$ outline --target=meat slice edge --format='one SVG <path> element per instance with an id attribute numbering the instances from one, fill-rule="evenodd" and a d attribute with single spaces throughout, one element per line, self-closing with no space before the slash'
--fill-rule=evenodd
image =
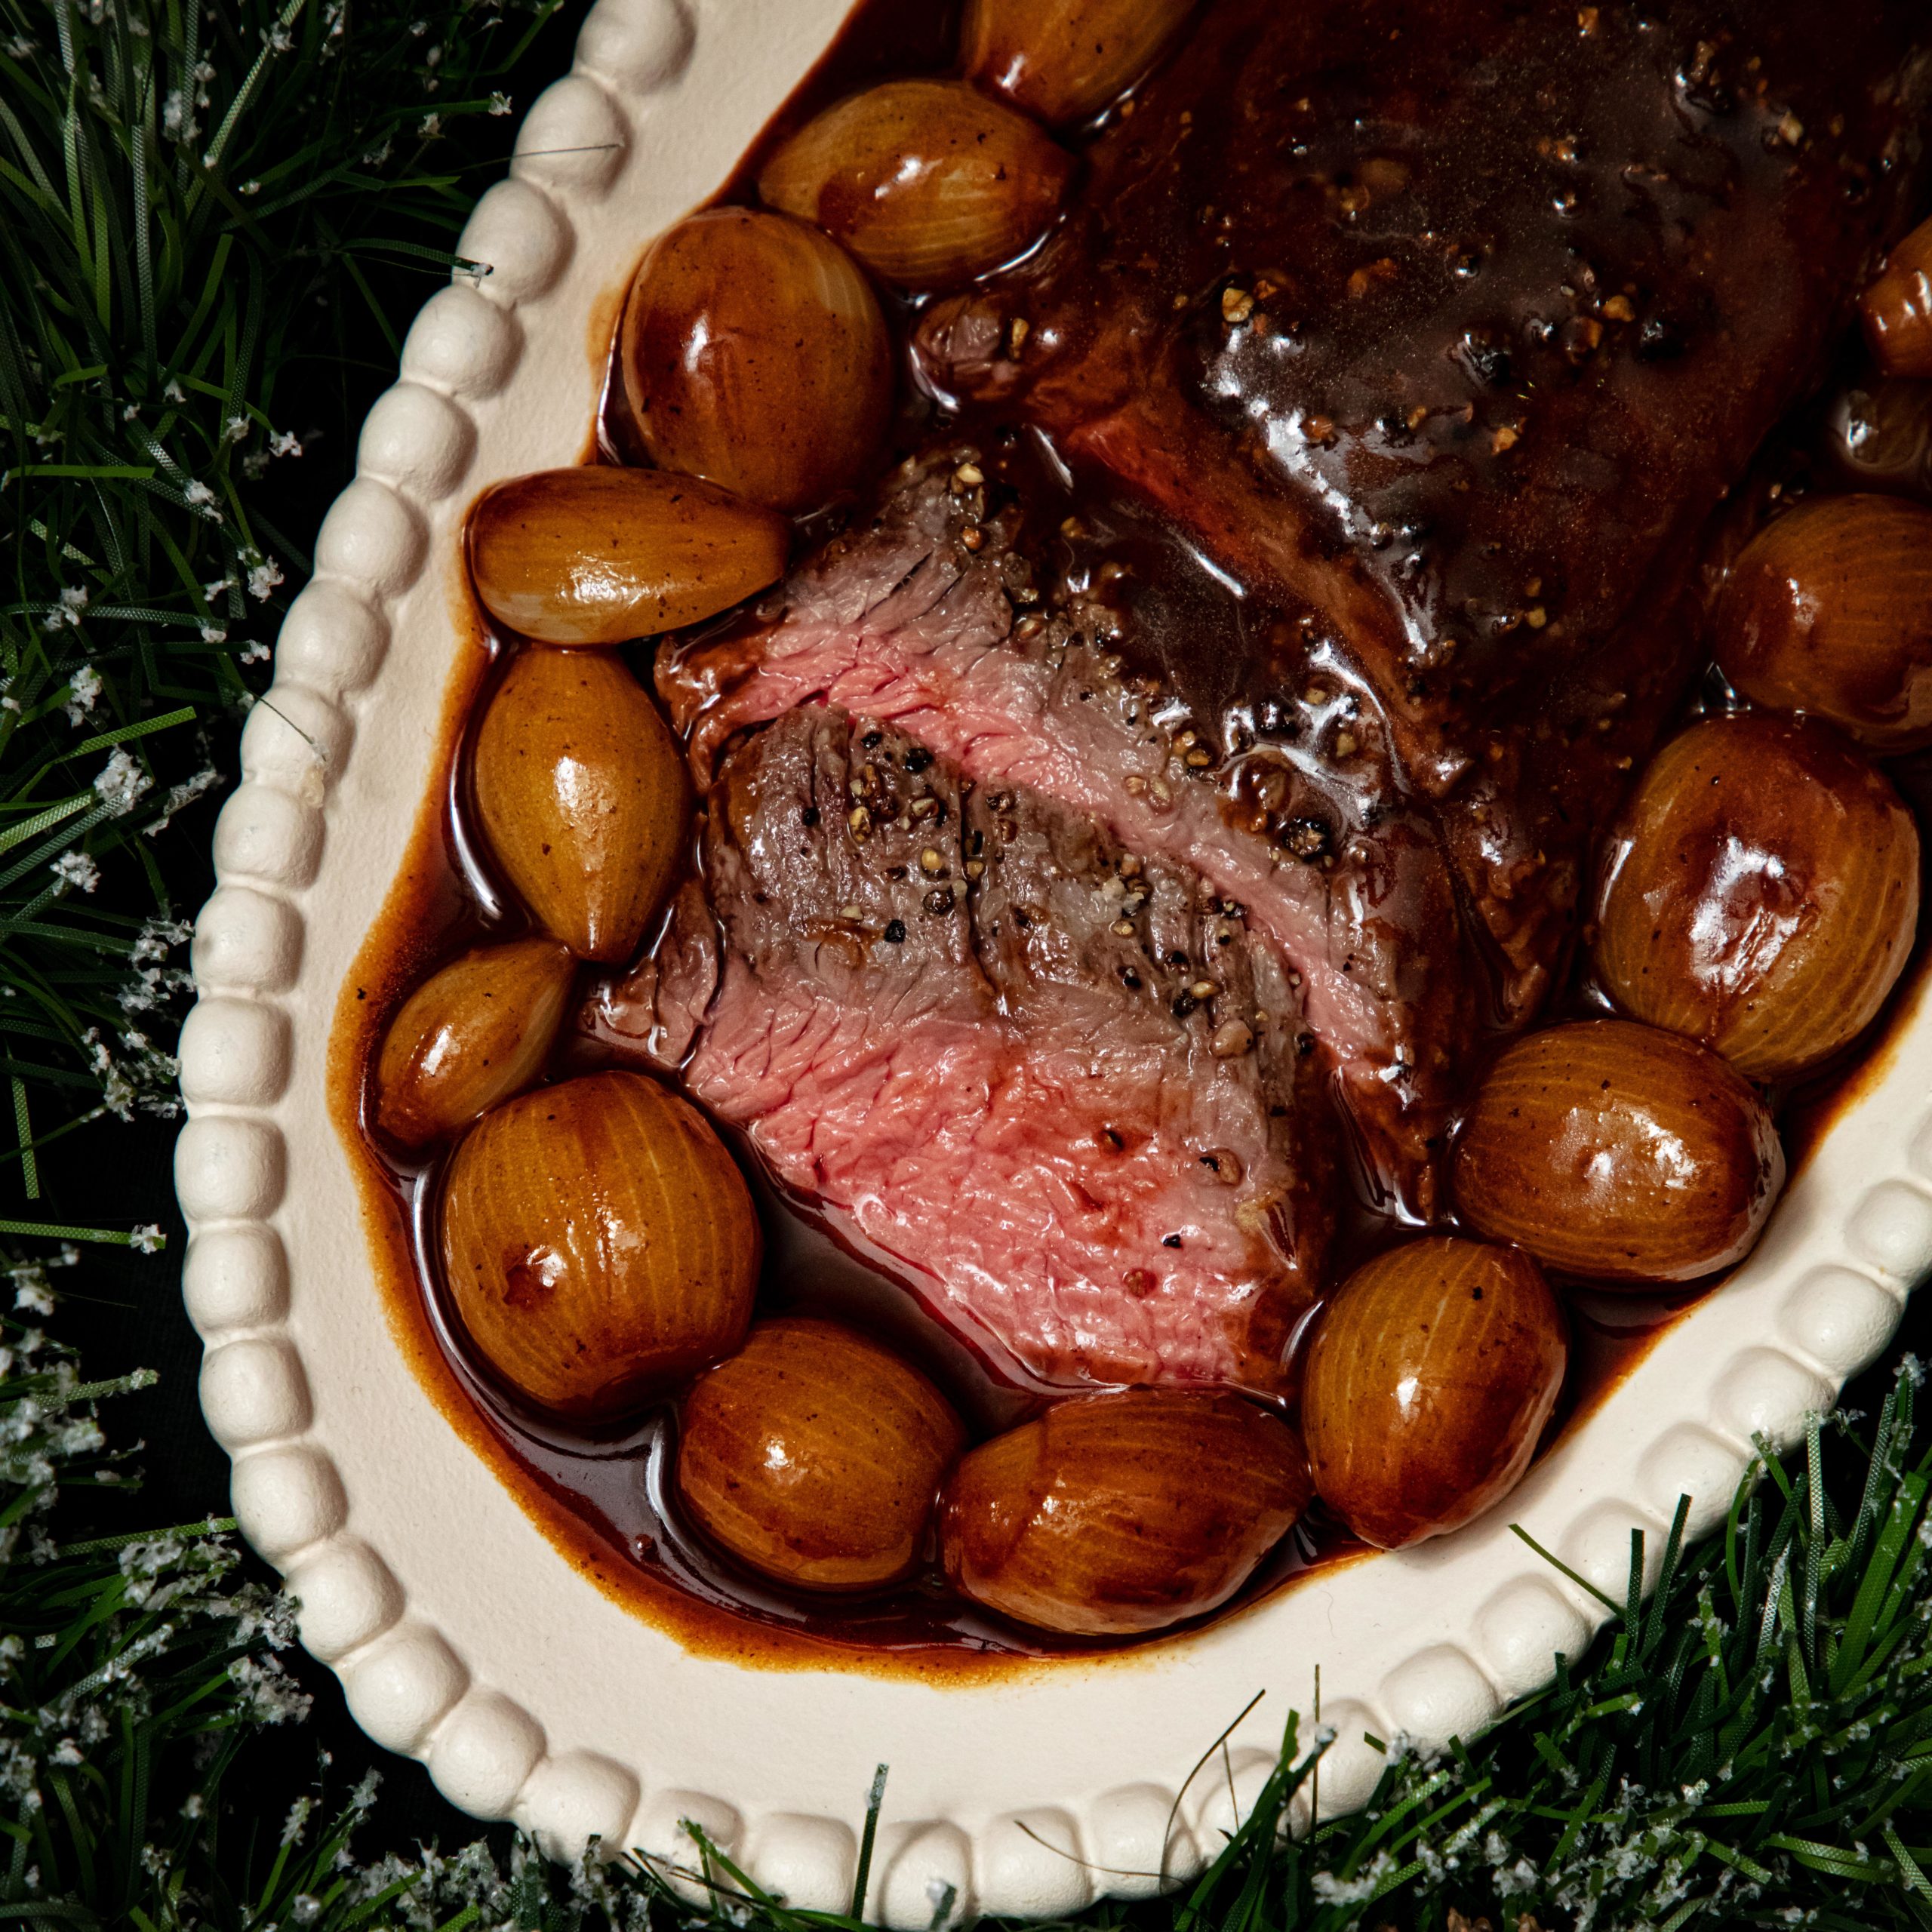
<path id="1" fill-rule="evenodd" d="M 1139 858 L 1096 826 L 1022 786 L 975 786 L 908 734 L 831 706 L 806 706 L 734 746 L 716 771 L 702 844 L 704 890 L 681 895 L 666 945 L 600 1004 L 601 1031 L 664 1063 L 694 1040 L 680 1075 L 695 1097 L 744 1135 L 777 1180 L 912 1278 L 934 1312 L 991 1355 L 1052 1386 L 1222 1384 L 1280 1394 L 1294 1322 L 1318 1294 L 1331 1217 L 1333 1141 L 1299 995 L 1273 947 L 1199 875 L 1160 857 Z"/>

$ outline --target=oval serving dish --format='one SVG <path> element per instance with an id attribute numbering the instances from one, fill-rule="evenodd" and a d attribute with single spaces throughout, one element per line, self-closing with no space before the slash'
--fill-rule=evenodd
<path id="1" fill-rule="evenodd" d="M 873 1768 L 891 1766 L 867 1912 L 906 1927 L 964 1913 L 1063 1914 L 1103 1892 L 1146 1893 L 1210 1857 L 1269 1769 L 1291 1708 L 1334 1727 L 1318 1791 L 1324 1813 L 1359 1804 L 1383 1761 L 1367 1736 L 1437 1743 L 1475 1730 L 1585 1641 L 1604 1611 L 1510 1533 L 1512 1522 L 1613 1596 L 1624 1587 L 1634 1527 L 1654 1561 L 1681 1494 L 1696 1532 L 1718 1519 L 1757 1441 L 1783 1444 L 1891 1334 L 1907 1291 L 1932 1260 L 1932 1021 L 1917 984 L 1799 1170 L 1750 1260 L 1678 1320 L 1496 1512 L 1446 1540 L 1327 1567 L 1204 1630 L 1128 1651 L 940 1677 L 690 1649 L 583 1573 L 445 1418 L 391 1327 L 355 1171 L 331 1106 L 358 960 L 402 869 L 460 703 L 469 630 L 460 532 L 469 504 L 492 482 L 578 460 L 597 411 L 611 331 L 630 269 L 654 235 L 713 191 L 841 24 L 844 0 L 599 0 L 582 31 L 576 68 L 529 110 L 510 175 L 478 204 L 460 252 L 491 270 L 435 295 L 408 336 L 399 381 L 370 414 L 356 479 L 331 509 L 315 545 L 316 574 L 282 627 L 275 688 L 243 735 L 244 778 L 216 832 L 218 889 L 198 920 L 193 959 L 202 998 L 183 1029 L 178 1189 L 192 1230 L 184 1292 L 207 1349 L 201 1392 L 210 1426 L 233 1457 L 235 1514 L 300 1600 L 303 1641 L 340 1674 L 352 1711 L 378 1743 L 420 1758 L 450 1799 L 481 1817 L 512 1817 L 564 1854 L 594 1837 L 694 1866 L 691 1820 L 762 1884 L 803 1907 L 847 1908 Z M 1198 1758 L 1260 1692 L 1216 1774 L 1188 1780 Z"/>

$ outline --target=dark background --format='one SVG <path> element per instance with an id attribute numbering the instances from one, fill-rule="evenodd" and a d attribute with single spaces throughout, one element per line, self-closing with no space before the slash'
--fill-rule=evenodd
<path id="1" fill-rule="evenodd" d="M 142 1440 L 144 1484 L 137 1497 L 118 1500 L 98 1492 L 76 1503 L 90 1527 L 103 1531 L 186 1522 L 228 1511 L 228 1460 L 204 1428 L 195 1394 L 202 1348 L 181 1308 L 178 1277 L 186 1238 L 172 1190 L 171 1158 L 177 1123 L 143 1118 L 131 1125 L 106 1121 L 48 1146 L 41 1158 L 42 1198 L 24 1201 L 17 1164 L 0 1182 L 0 1217 L 46 1223 L 126 1226 L 155 1221 L 167 1232 L 167 1248 L 151 1257 L 122 1248 L 88 1247 L 80 1266 L 53 1275 L 60 1305 L 49 1331 L 79 1349 L 91 1378 L 146 1366 L 159 1372 L 157 1387 L 113 1404 L 106 1421 L 114 1443 Z M 288 1801 L 321 1778 L 326 1804 L 340 1800 L 372 1761 L 382 1765 L 384 1786 L 373 1821 L 358 1841 L 364 1857 L 421 1839 L 451 1848 L 483 1833 L 503 1848 L 507 1828 L 483 1828 L 441 1800 L 422 1767 L 371 1745 L 349 1718 L 334 1674 L 296 1651 L 288 1661 L 315 1703 L 309 1724 L 273 1734 L 255 1748 L 241 1784 L 251 1810 L 276 1823 Z M 307 542 L 352 469 L 355 432 L 370 403 L 395 377 L 392 356 L 372 321 L 355 332 L 362 346 L 358 359 L 334 364 L 297 392 L 312 398 L 312 419 L 297 428 L 306 453 L 301 463 L 276 466 L 272 518 L 298 543 Z M 501 175 L 520 117 L 542 88 L 566 70 L 588 0 L 571 0 L 538 35 L 507 85 L 515 106 L 510 116 L 460 123 L 451 141 L 475 194 Z M 208 851 L 220 795 L 182 814 L 162 844 L 178 916 L 191 917 L 213 886 Z M 1851 1409 L 1872 1412 L 1901 1351 L 1932 1348 L 1932 1301 L 1909 1312 L 1894 1350 L 1847 1393 Z M 440 283 L 437 275 L 397 268 L 377 272 L 377 294 L 402 325 Z M 232 727 L 216 758 L 232 782 L 238 764 Z M 273 1574 L 250 1558 L 252 1571 L 268 1583 Z M 20 1252 L 44 1251 L 46 1244 L 22 1242 Z"/>

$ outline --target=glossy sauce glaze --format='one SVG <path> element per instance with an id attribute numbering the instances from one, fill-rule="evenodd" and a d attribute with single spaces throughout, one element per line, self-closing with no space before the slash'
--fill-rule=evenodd
<path id="1" fill-rule="evenodd" d="M 980 295 L 934 300 L 880 291 L 903 361 L 891 429 L 868 485 L 802 520 L 801 547 L 834 534 L 891 464 L 941 432 L 974 448 L 1048 605 L 1097 614 L 1166 707 L 1165 728 L 1198 732 L 1228 820 L 1317 865 L 1348 837 L 1384 848 L 1426 814 L 1390 777 L 1389 744 L 1436 731 L 1447 759 L 1467 758 L 1469 685 L 1500 676 L 1521 709 L 1592 703 L 1587 668 L 1525 678 L 1509 654 L 1587 630 L 1593 586 L 1567 580 L 1557 537 L 1576 500 L 1524 493 L 1506 459 L 1540 408 L 1560 417 L 1605 330 L 1627 328 L 1638 346 L 1631 408 L 1641 408 L 1644 365 L 1688 354 L 1700 318 L 1662 299 L 1640 314 L 1622 290 L 1669 282 L 1668 263 L 1586 259 L 1589 211 L 1614 194 L 1576 154 L 1549 152 L 1552 217 L 1534 232 L 1494 232 L 1480 128 L 1423 126 L 1427 73 L 1399 60 L 1364 95 L 1414 121 L 1420 155 L 1367 164 L 1325 149 L 1343 122 L 1272 158 L 1291 179 L 1235 177 L 1222 206 L 1278 202 L 1288 228 L 1248 232 L 1246 245 L 1287 255 L 1305 211 L 1358 197 L 1364 242 L 1398 251 L 1404 195 L 1417 168 L 1469 168 L 1468 219 L 1418 282 L 1366 261 L 1315 259 L 1307 275 L 1365 282 L 1363 334 L 1340 347 L 1298 340 L 1293 292 L 1188 212 L 1208 187 L 1150 162 L 1118 107 L 1074 137 L 1157 238 L 1183 213 L 1187 260 L 1142 257 L 1122 271 L 1145 310 L 1179 274 L 1201 297 L 1160 333 L 1161 359 L 1179 359 L 1190 411 L 1218 393 L 1273 393 L 1262 358 L 1295 357 L 1334 394 L 1334 422 L 1266 421 L 1260 443 L 1293 474 L 1327 472 L 1390 531 L 1368 545 L 1411 635 L 1443 657 L 1387 678 L 1340 644 L 1333 561 L 1252 555 L 1233 574 L 1228 528 L 1191 527 L 1148 474 L 1135 494 L 1080 445 L 1105 442 L 1091 386 L 1126 365 L 1095 347 L 1094 320 L 1055 281 L 1074 252 L 1106 245 L 1072 220 L 1019 276 L 1048 371 L 1026 417 L 1014 371 L 954 357 Z M 530 923 L 489 858 L 469 773 L 477 724 L 516 652 L 474 608 L 460 614 L 474 639 L 451 694 L 442 792 L 425 808 L 406 868 L 344 993 L 334 1063 L 334 1100 L 360 1165 L 395 1329 L 445 1412 L 586 1574 L 692 1646 L 777 1668 L 826 1661 L 946 1677 L 1119 1648 L 1121 1640 L 1052 1637 L 976 1609 L 948 1591 L 930 1559 L 912 1582 L 856 1598 L 820 1598 L 765 1585 L 696 1534 L 671 1495 L 668 1409 L 605 1435 L 570 1430 L 521 1402 L 475 1357 L 441 1278 L 435 1212 L 441 1162 L 414 1161 L 374 1131 L 368 1077 L 384 1024 L 427 969 L 481 940 L 518 937 Z M 976 1440 L 1038 1414 L 1049 1390 L 931 1319 L 901 1277 L 831 1232 L 810 1202 L 780 1196 L 740 1146 L 765 1240 L 760 1313 L 838 1317 L 888 1343 L 946 1390 Z M 1794 497 L 1849 481 L 1932 497 L 1932 403 L 1849 368 L 1846 383 L 1770 450 L 1710 537 L 1705 595 L 1748 531 Z M 754 149 L 720 201 L 747 201 L 763 162 L 822 104 L 878 77 L 944 71 L 957 35 L 955 8 L 923 17 L 871 0 Z M 1457 1094 L 1431 1144 L 1446 1143 L 1467 1086 L 1502 1046 L 1501 1025 L 1553 976 L 1546 1019 L 1600 1015 L 1607 1004 L 1567 945 L 1521 947 L 1507 934 L 1456 971 L 1484 989 L 1466 1010 Z M 1569 1283 L 1570 1366 L 1542 1447 L 1605 1398 L 1696 1291 L 1629 1293 Z M 1715 673 L 1694 685 L 1698 651 L 1674 629 L 1660 656 L 1581 747 L 1586 794 L 1611 796 L 1658 721 L 1737 703 Z M 1794 1172 L 1917 1007 L 1925 972 L 1922 946 L 1873 1033 L 1779 1097 Z M 1382 1186 L 1374 1152 L 1355 1148 L 1358 1186 L 1344 1205 L 1329 1270 L 1333 1281 L 1402 1238 L 1420 1217 L 1417 1199 Z M 1364 1552 L 1317 1502 L 1234 1600 L 1238 1610 Z M 1692 167 L 1651 185 L 1660 205 L 1722 204 L 1740 172 L 1783 163 L 1749 113 Z M 1505 547 L 1551 555 L 1525 583 L 1426 578 L 1411 560 L 1435 542 L 1466 561 Z M 1551 125 L 1634 111 L 1611 87 L 1579 100 L 1555 46 L 1540 49 Z M 592 460 L 636 462 L 641 455 L 614 368 Z M 1349 386 L 1371 338 L 1396 352 L 1401 407 Z M 594 1032 L 565 1029 L 545 1077 L 570 1078 L 614 1061 Z M 1251 6 L 1229 4 L 1183 59 L 1223 60 Z M 1463 452 L 1464 480 L 1408 475 L 1417 441 Z M 1892 768 L 1918 811 L 1932 801 L 1932 764 L 1922 756 Z M 1689 543 L 1718 487 L 1695 486 L 1692 513 L 1653 544 Z M 1715 476 L 1742 458 L 1718 436 L 1688 466 Z M 1751 85 L 1713 67 L 1684 83 L 1692 94 Z M 1568 312 L 1530 312 L 1533 293 L 1560 286 Z M 1601 54 L 1607 75 L 1647 57 L 1622 44 Z M 1550 839 L 1550 863 L 1580 870 L 1587 854 Z M 1011 346 L 1014 281 L 1006 278 L 998 339 Z M 726 640 L 746 619 L 727 615 L 707 635 Z M 629 648 L 645 689 L 652 651 Z M 1472 5 L 1472 35 L 1497 26 Z M 578 969 L 580 1000 L 598 974 Z"/>

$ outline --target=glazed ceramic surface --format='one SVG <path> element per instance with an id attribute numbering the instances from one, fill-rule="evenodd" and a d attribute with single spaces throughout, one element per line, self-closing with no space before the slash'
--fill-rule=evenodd
<path id="1" fill-rule="evenodd" d="M 1452 1538 L 1331 1570 L 1187 1639 L 949 1686 L 854 1671 L 757 1669 L 692 1654 L 581 1577 L 432 1405 L 393 1339 L 364 1241 L 355 1178 L 326 1102 L 330 1035 L 345 978 L 392 885 L 441 749 L 445 697 L 459 653 L 460 528 L 466 504 L 493 480 L 578 459 L 599 394 L 601 340 L 628 274 L 651 236 L 713 190 L 837 28 L 841 0 L 600 0 L 583 28 L 575 69 L 529 109 L 509 177 L 483 196 L 460 246 L 488 275 L 460 280 L 426 303 L 361 436 L 358 475 L 328 514 L 315 546 L 316 574 L 282 627 L 274 690 L 243 735 L 243 777 L 215 837 L 220 885 L 198 922 L 193 961 L 202 997 L 183 1029 L 178 1189 L 191 1226 L 185 1295 L 207 1349 L 201 1392 L 209 1425 L 232 1456 L 235 1512 L 299 1598 L 303 1641 L 339 1672 L 355 1715 L 380 1744 L 420 1757 L 453 1801 L 482 1817 L 514 1817 L 561 1851 L 592 1836 L 693 1863 L 692 1820 L 763 1884 L 803 1906 L 846 1907 L 874 1767 L 891 1765 L 868 1912 L 921 1927 L 940 1912 L 1062 1913 L 1103 1891 L 1145 1891 L 1209 1857 L 1270 1768 L 1291 1708 L 1334 1727 L 1319 1787 L 1324 1813 L 1360 1803 L 1383 1761 L 1363 1734 L 1435 1742 L 1473 1732 L 1583 1643 L 1604 1611 L 1509 1533 L 1512 1521 L 1614 1595 L 1623 1589 L 1634 1525 L 1655 1561 L 1680 1494 L 1700 1529 L 1719 1518 L 1758 1439 L 1783 1444 L 1890 1335 L 1909 1287 L 1932 1261 L 1932 1015 L 1912 1014 L 1793 1186 L 1752 1260 L 1667 1334 L 1636 1372 L 1491 1516 Z M 1188 1775 L 1230 1720 L 1264 1691 L 1209 1773 Z"/>

